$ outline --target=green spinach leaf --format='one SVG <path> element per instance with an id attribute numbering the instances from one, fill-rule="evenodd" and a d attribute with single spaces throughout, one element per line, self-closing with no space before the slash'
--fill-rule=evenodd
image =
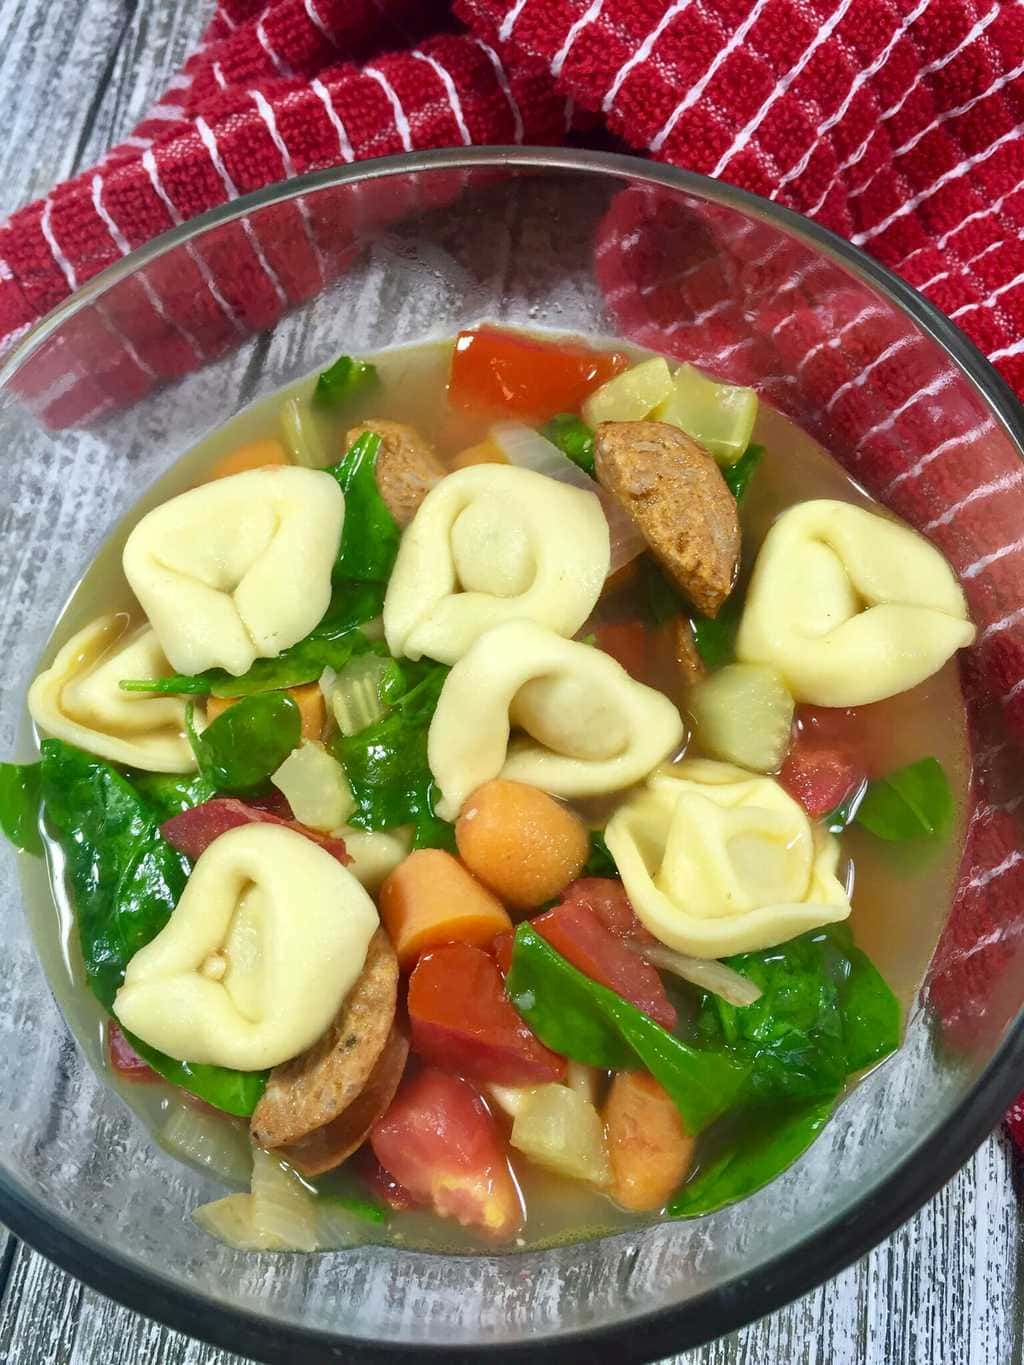
<path id="1" fill-rule="evenodd" d="M 133 787 L 155 811 L 160 824 L 174 816 L 201 804 L 217 795 L 217 789 L 209 779 L 201 775 L 174 775 L 132 771 L 128 776 Z"/>
<path id="2" fill-rule="evenodd" d="M 684 1185 L 668 1207 L 669 1215 L 676 1217 L 693 1217 L 710 1213 L 753 1193 L 781 1174 L 812 1144 L 833 1112 L 836 1102 L 834 1098 L 805 1100 L 794 1104 L 766 1106 L 738 1117 L 736 1140 Z"/>
<path id="3" fill-rule="evenodd" d="M 581 874 L 585 877 L 613 878 L 618 879 L 620 875 L 616 864 L 607 846 L 604 836 L 603 830 L 593 829 L 589 831 L 590 854 Z"/>
<path id="4" fill-rule="evenodd" d="M 680 1040 L 621 997 L 582 974 L 546 943 L 529 923 L 521 923 L 515 933 L 512 963 L 505 987 L 511 1002 L 543 1043 L 562 1055 L 600 1067 L 635 1069 L 638 1063 L 647 1069 L 667 1091 L 681 1113 L 688 1132 L 695 1135 L 736 1102 L 747 1081 L 749 1066 L 723 1049 L 696 1048 Z"/>
<path id="5" fill-rule="evenodd" d="M 183 1089 L 223 1112 L 240 1117 L 247 1117 L 252 1114 L 266 1086 L 270 1072 L 241 1072 L 213 1065 L 185 1062 L 170 1057 L 151 1047 L 133 1034 L 125 1031 L 125 1036 L 132 1048 L 161 1076 L 170 1083 Z"/>
<path id="6" fill-rule="evenodd" d="M 39 762 L 28 764 L 0 763 L 0 828 L 12 844 L 19 849 L 37 856 L 42 854 L 43 849 L 39 828 L 39 815 L 41 796 L 41 768 Z"/>
<path id="7" fill-rule="evenodd" d="M 317 1198 L 321 1204 L 336 1208 L 342 1213 L 349 1214 L 363 1221 L 378 1225 L 386 1224 L 389 1220 L 389 1211 L 382 1205 L 362 1196 L 331 1191 L 327 1193 L 321 1192 Z"/>
<path id="8" fill-rule="evenodd" d="M 327 471 L 337 479 L 345 494 L 346 506 L 341 546 L 335 568 L 335 578 L 367 582 L 387 583 L 398 551 L 400 531 L 378 490 L 374 469 L 380 446 L 380 437 L 368 431 L 352 445 L 339 464 Z"/>
<path id="9" fill-rule="evenodd" d="M 695 645 L 704 663 L 710 670 L 714 670 L 732 661 L 735 656 L 735 645 L 743 606 L 737 593 L 733 593 L 726 601 L 716 618 L 712 619 L 695 613 L 689 616 Z"/>
<path id="10" fill-rule="evenodd" d="M 337 409 L 345 406 L 373 391 L 379 382 L 375 365 L 343 354 L 330 366 L 319 374 L 313 396 L 316 405 Z"/>
<path id="11" fill-rule="evenodd" d="M 759 444 L 751 443 L 746 449 L 740 459 L 733 464 L 721 467 L 723 478 L 738 503 L 741 501 L 753 477 L 765 454 L 765 448 Z"/>
<path id="12" fill-rule="evenodd" d="M 927 757 L 870 782 L 856 813 L 856 821 L 877 836 L 888 841 L 900 841 L 941 835 L 948 831 L 953 819 L 954 803 L 948 779 L 939 761 L 933 757 Z"/>
<path id="13" fill-rule="evenodd" d="M 596 478 L 594 454 L 594 436 L 592 431 L 576 414 L 560 413 L 551 418 L 541 430 L 541 434 L 591 477 Z"/>
<path id="14" fill-rule="evenodd" d="M 299 744 L 301 733 L 301 717 L 297 704 L 285 692 L 260 693 L 238 702 L 223 712 L 200 735 L 196 734 L 192 721 L 190 705 L 186 714 L 186 723 L 201 775 L 219 792 L 244 793 L 256 790 L 270 777 Z"/>

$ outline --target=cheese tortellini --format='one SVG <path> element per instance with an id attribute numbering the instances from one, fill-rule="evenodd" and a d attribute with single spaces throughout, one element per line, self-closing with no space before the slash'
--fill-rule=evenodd
<path id="1" fill-rule="evenodd" d="M 483 631 L 508 619 L 530 620 L 567 637 L 573 635 L 588 617 L 600 593 L 609 568 L 610 546 L 607 522 L 597 495 L 523 468 L 490 464 L 466 468 L 447 476 L 428 493 L 403 537 L 384 603 L 384 626 L 390 654 L 418 659 L 424 655 L 450 665 L 460 659 Z"/>
<path id="2" fill-rule="evenodd" d="M 118 686 L 123 679 L 160 677 L 170 669 L 153 629 L 147 625 L 131 630 L 127 614 L 113 613 L 97 619 L 77 633 L 57 654 L 51 666 L 35 679 L 28 694 L 28 707 L 34 721 L 44 731 L 100 757 L 146 771 L 180 773 L 195 771 L 196 763 L 185 733 L 185 702 L 180 698 L 125 692 Z"/>
<path id="3" fill-rule="evenodd" d="M 132 957 L 112 1009 L 120 1022 L 143 1041 L 178 1059 L 251 1071 L 273 1067 L 301 1053 L 324 1034 L 362 970 L 370 938 L 378 927 L 378 914 L 366 890 L 329 852 L 291 828 L 252 822 L 215 838 L 198 860 L 172 916 L 161 932 Z"/>
<path id="4" fill-rule="evenodd" d="M 635 912 L 654 936 L 671 948 L 694 957 L 713 958 L 774 946 L 812 928 L 845 919 L 851 911 L 847 892 L 837 878 L 839 844 L 833 836 L 811 823 L 801 807 L 774 780 L 717 761 L 694 759 L 661 770 L 613 814 L 604 834 Z"/>
<path id="5" fill-rule="evenodd" d="M 742 661 L 775 665 L 796 700 L 829 707 L 857 706 L 881 700 L 909 689 L 932 675 L 960 648 L 971 643 L 975 635 L 962 590 L 944 557 L 914 530 L 855 506 L 830 499 L 800 503 L 782 514 L 766 535 L 755 565 L 738 636 L 737 655 Z"/>
<path id="6" fill-rule="evenodd" d="M 436 807 L 443 818 L 454 819 L 469 793 L 499 774 L 565 798 L 617 792 L 641 779 L 679 747 L 685 730 L 678 710 L 665 695 L 632 679 L 611 656 L 592 646 L 565 639 L 534 623 L 519 621 L 496 626 L 481 636 L 446 678 L 428 735 L 428 763 L 443 797 Z M 509 740 L 512 727 L 522 732 Z"/>
<path id="7" fill-rule="evenodd" d="M 303 638 L 317 625 L 330 603 L 332 569 L 337 556 L 344 517 L 344 496 L 334 477 L 322 471 L 295 467 L 275 467 L 248 471 L 191 489 L 149 512 L 135 527 L 124 546 L 123 565 L 128 582 L 154 627 L 167 658 L 176 671 L 190 675 L 217 666 L 236 676 L 244 674 L 258 657 L 272 657 Z"/>

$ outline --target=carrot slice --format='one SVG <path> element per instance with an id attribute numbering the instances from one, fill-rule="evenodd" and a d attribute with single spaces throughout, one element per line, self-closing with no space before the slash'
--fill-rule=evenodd
<path id="1" fill-rule="evenodd" d="M 643 1072 L 616 1072 L 604 1108 L 607 1144 L 613 1177 L 609 1193 L 622 1207 L 634 1211 L 652 1211 L 662 1208 L 690 1168 L 696 1140 L 685 1132 L 679 1112 L 667 1093 L 653 1077 Z"/>
<path id="2" fill-rule="evenodd" d="M 292 697 L 299 709 L 301 724 L 301 735 L 303 739 L 320 740 L 326 718 L 325 705 L 322 692 L 317 681 L 287 689 L 288 695 Z M 206 703 L 206 723 L 210 723 L 236 702 L 241 698 L 222 698 L 209 696 Z"/>
<path id="3" fill-rule="evenodd" d="M 245 443 L 221 458 L 213 467 L 207 476 L 206 482 L 213 481 L 240 473 L 273 465 L 291 464 L 287 451 L 281 442 L 273 438 L 266 438 Z"/>
<path id="4" fill-rule="evenodd" d="M 501 932 L 511 929 L 511 922 L 502 904 L 450 854 L 437 848 L 412 851 L 384 881 L 379 891 L 379 908 L 382 919 L 403 969 L 412 966 L 423 951 L 446 943 L 462 942 L 485 947 Z"/>

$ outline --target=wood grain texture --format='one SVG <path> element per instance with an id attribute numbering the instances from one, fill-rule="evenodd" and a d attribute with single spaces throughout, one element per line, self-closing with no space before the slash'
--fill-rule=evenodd
<path id="1" fill-rule="evenodd" d="M 1016 1365 L 1024 1359 L 1020 1226 L 1005 1147 L 993 1137 L 922 1213 L 855 1266 L 795 1304 L 744 1330 L 675 1360 L 676 1365 Z M 190 0 L 67 0 L 57 5 L 39 5 L 30 0 L 0 0 L 0 105 L 7 119 L 7 134 L 0 149 L 0 211 L 7 212 L 46 190 L 51 183 L 88 165 L 132 126 L 164 86 L 204 27 L 210 6 Z M 198 1343 L 127 1311 L 82 1286 L 0 1230 L 0 1361 L 7 1365 L 239 1365 L 241 1359 Z"/>

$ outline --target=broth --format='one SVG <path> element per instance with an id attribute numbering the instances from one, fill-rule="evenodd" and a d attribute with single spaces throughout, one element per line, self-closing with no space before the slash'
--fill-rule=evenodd
<path id="1" fill-rule="evenodd" d="M 868 953 L 907 1011 L 913 1004 L 950 903 L 963 838 L 969 770 L 964 708 L 955 659 L 921 686 L 864 709 L 863 744 L 882 751 L 890 769 L 934 753 L 949 774 L 956 802 L 955 825 L 947 838 L 926 848 L 886 843 L 853 826 L 841 836 L 847 880 L 853 887 L 851 926 L 857 943 Z M 132 1085 L 111 1074 L 104 1060 L 104 1013 L 85 983 L 74 918 L 62 886 L 60 848 L 48 838 L 47 856 L 52 882 L 38 860 L 21 859 L 26 904 L 40 956 L 61 1009 L 94 1066 L 111 1082 L 156 1136 L 172 1108 L 184 1104 L 179 1091 L 167 1084 Z M 71 636 L 99 614 L 117 609 L 140 616 L 120 568 L 125 537 L 144 512 L 201 481 L 213 462 L 245 441 L 280 434 L 279 411 L 284 398 L 310 396 L 316 377 L 312 375 L 240 413 L 187 453 L 144 496 L 104 545 L 61 613 L 41 664 L 46 665 Z M 753 437 L 767 452 L 741 508 L 745 573 L 771 521 L 791 504 L 824 496 L 879 509 L 826 452 L 794 424 L 762 403 Z M 370 356 L 380 375 L 380 388 L 355 408 L 362 417 L 381 417 L 411 423 L 447 458 L 485 435 L 489 420 L 451 412 L 445 394 L 451 342 L 403 347 Z M 537 1246 L 639 1225 L 651 1219 L 625 1213 L 584 1184 L 549 1176 L 511 1152 L 529 1211 L 525 1234 L 515 1244 Z M 402 1245 L 450 1251 L 480 1248 L 479 1237 L 427 1212 L 395 1214 L 387 1238 Z M 343 423 L 324 422 L 321 433 L 331 459 L 340 457 L 345 431 L 356 422 L 351 412 Z M 597 614 L 612 619 L 628 611 L 628 593 L 598 604 Z M 324 1190 L 350 1188 L 352 1179 L 344 1169 L 312 1182 Z"/>

